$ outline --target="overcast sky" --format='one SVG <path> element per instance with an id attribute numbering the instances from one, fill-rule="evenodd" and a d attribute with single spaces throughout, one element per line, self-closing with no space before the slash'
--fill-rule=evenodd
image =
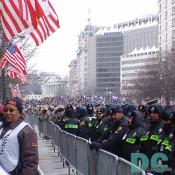
<path id="1" fill-rule="evenodd" d="M 68 66 L 71 60 L 76 58 L 76 53 L 78 41 L 78 35 L 84 28 L 88 23 L 88 13 L 90 8 L 90 16 L 92 25 L 101 26 L 111 26 L 119 22 L 123 22 L 137 18 L 149 16 L 157 14 L 158 9 L 157 0 L 51 0 L 51 1 L 58 15 L 59 20 L 60 24 L 60 28 L 41 45 L 38 50 L 36 54 L 32 57 L 30 61 L 30 65 L 36 63 L 35 69 L 37 69 L 40 71 L 54 72 L 59 74 L 63 76 L 68 74 L 69 70 Z"/>

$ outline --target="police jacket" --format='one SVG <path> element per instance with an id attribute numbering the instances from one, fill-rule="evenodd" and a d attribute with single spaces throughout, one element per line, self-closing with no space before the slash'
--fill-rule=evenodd
<path id="1" fill-rule="evenodd" d="M 69 118 L 65 119 L 64 124 L 64 130 L 66 130 L 66 131 L 75 135 L 78 135 L 79 131 L 80 122 L 77 118 L 76 119 L 74 115 L 74 118 L 72 115 L 72 118 Z"/>
<path id="2" fill-rule="evenodd" d="M 170 171 L 172 171 L 172 168 L 174 173 L 175 171 L 175 135 L 174 128 L 170 127 L 172 126 L 164 125 L 163 127 L 164 133 L 162 139 L 161 143 L 160 141 L 160 146 L 159 151 L 167 155 L 168 159 L 168 166 Z"/>
<path id="3" fill-rule="evenodd" d="M 37 175 L 38 161 L 37 137 L 37 136 L 35 132 L 31 127 L 30 125 L 24 123 L 22 118 L 17 121 L 12 123 L 4 123 L 1 129 L 0 136 L 0 152 L 1 156 L 5 155 L 7 151 L 9 154 L 8 156 L 4 156 L 4 159 L 0 159 L 0 163 L 5 170 L 9 173 L 13 175 Z M 10 143 L 12 143 L 15 145 L 10 145 Z M 8 160 L 8 165 L 7 162 L 7 158 Z"/>
<path id="4" fill-rule="evenodd" d="M 161 141 L 163 133 L 163 124 L 162 120 L 158 120 L 160 121 L 152 122 L 150 123 L 150 127 L 145 130 L 143 136 L 141 138 L 141 144 L 142 150 L 140 151 L 147 155 L 149 159 L 151 158 L 153 154 L 159 151 L 159 144 Z"/>
<path id="5" fill-rule="evenodd" d="M 143 134 L 144 130 L 144 121 L 141 113 L 137 111 L 134 111 L 135 115 L 133 121 L 129 127 L 129 128 L 128 132 L 124 135 L 123 140 L 123 144 L 122 146 L 123 152 L 122 156 L 123 158 L 128 160 L 129 162 L 131 159 L 131 153 L 136 153 L 140 152 L 141 145 L 140 144 L 140 139 Z"/>
<path id="6" fill-rule="evenodd" d="M 113 127 L 109 132 L 109 137 L 105 140 L 103 140 L 100 144 L 100 148 L 110 152 L 117 155 L 117 156 L 121 156 L 122 150 L 122 139 L 124 135 L 128 132 L 128 122 L 127 117 L 123 116 L 125 117 L 116 122 L 115 123 Z"/>
<path id="7" fill-rule="evenodd" d="M 93 127 L 91 139 L 93 141 L 97 140 L 109 129 L 110 125 L 110 121 L 108 117 L 105 117 L 99 120 L 97 120 L 97 122 L 95 126 Z"/>

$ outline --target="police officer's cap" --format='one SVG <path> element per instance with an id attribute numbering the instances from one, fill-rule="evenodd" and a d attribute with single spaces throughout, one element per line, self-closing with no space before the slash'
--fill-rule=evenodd
<path id="1" fill-rule="evenodd" d="M 104 108 L 99 108 L 99 110 L 98 108 L 96 112 L 99 113 L 105 113 L 106 111 L 106 109 Z"/>
<path id="2" fill-rule="evenodd" d="M 131 118 L 129 117 L 131 117 L 135 118 L 137 115 L 138 114 L 134 111 L 130 111 L 127 113 L 127 117 Z"/>
<path id="3" fill-rule="evenodd" d="M 72 104 L 69 104 L 65 107 L 68 109 L 73 109 L 73 108 Z"/>
<path id="4" fill-rule="evenodd" d="M 143 112 L 147 112 L 148 108 L 148 105 L 139 105 L 138 108 L 139 111 Z"/>
<path id="5" fill-rule="evenodd" d="M 150 106 L 149 105 L 148 112 L 149 113 L 158 113 L 160 115 L 161 114 L 163 110 L 163 106 L 160 104 L 154 104 Z"/>
<path id="6" fill-rule="evenodd" d="M 93 110 L 93 105 L 92 104 L 88 104 L 86 107 L 87 110 L 90 110 L 88 109 Z"/>
<path id="7" fill-rule="evenodd" d="M 121 106 L 116 106 L 111 108 L 110 108 L 108 112 L 109 115 L 112 115 L 119 112 L 123 112 L 123 110 Z"/>
<path id="8" fill-rule="evenodd" d="M 163 110 L 162 113 L 162 119 L 165 120 L 169 120 L 175 123 L 175 109 L 171 108 L 167 108 Z"/>

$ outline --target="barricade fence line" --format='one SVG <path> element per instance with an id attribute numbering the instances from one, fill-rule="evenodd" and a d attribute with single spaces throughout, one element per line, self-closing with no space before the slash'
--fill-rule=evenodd
<path id="1" fill-rule="evenodd" d="M 58 155 L 62 155 L 60 156 L 63 157 L 63 165 L 65 160 L 74 167 L 76 168 L 76 170 L 84 175 L 146 175 L 145 171 L 128 161 L 115 155 L 104 150 L 95 151 L 91 151 L 89 148 L 89 141 L 80 137 L 74 135 L 67 132 L 63 130 L 57 125 L 52 122 L 47 120 L 48 119 L 42 119 L 37 116 L 30 115 L 26 115 L 26 120 L 33 125 L 37 125 L 40 132 L 42 136 L 46 136 L 50 138 L 54 146 L 55 144 L 58 149 Z M 138 170 L 137 173 L 133 173 L 131 170 L 132 166 Z"/>

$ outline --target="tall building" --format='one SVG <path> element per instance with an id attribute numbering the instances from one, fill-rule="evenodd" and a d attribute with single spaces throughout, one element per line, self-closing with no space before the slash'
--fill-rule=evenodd
<path id="1" fill-rule="evenodd" d="M 108 92 L 106 91 L 113 93 L 111 94 L 119 95 L 120 93 L 120 56 L 122 55 L 123 45 L 123 37 L 122 32 L 113 32 L 105 30 L 96 33 L 94 37 L 96 38 L 96 83 L 96 87 L 95 91 L 97 95 L 103 95 Z"/>
<path id="2" fill-rule="evenodd" d="M 120 58 L 122 55 L 126 55 L 130 53 L 135 49 L 139 50 L 142 48 L 144 51 L 147 47 L 151 48 L 154 46 L 156 49 L 158 46 L 158 20 L 157 16 L 147 17 L 148 18 L 137 19 L 130 21 L 116 24 L 112 27 L 94 27 L 89 25 L 85 27 L 84 31 L 80 33 L 79 40 L 79 47 L 77 53 L 77 58 L 76 58 L 79 69 L 78 72 L 78 94 L 81 95 L 87 94 L 90 95 L 96 94 L 97 95 L 104 95 L 108 92 L 111 92 L 112 95 L 119 95 L 121 87 L 120 62 Z"/>
<path id="3" fill-rule="evenodd" d="M 159 37 L 160 51 L 162 54 L 166 54 L 172 52 L 170 51 L 175 51 L 175 0 L 159 0 L 158 2 L 159 10 L 158 14 L 159 18 Z"/>
<path id="4" fill-rule="evenodd" d="M 115 29 L 122 32 L 123 34 L 123 54 L 127 54 L 131 52 L 135 49 L 139 50 L 139 49 L 143 48 L 142 49 L 148 48 L 146 47 L 152 48 L 153 46 L 158 47 L 158 17 L 156 16 L 151 16 L 149 17 L 137 19 L 130 21 L 125 22 L 116 24 L 114 26 Z"/>
<path id="5" fill-rule="evenodd" d="M 83 95 L 88 93 L 87 84 L 89 80 L 88 79 L 88 70 L 89 70 L 88 66 L 91 65 L 92 67 L 92 64 L 88 62 L 91 60 L 89 59 L 88 54 L 89 38 L 97 31 L 97 27 L 89 25 L 87 25 L 86 27 L 85 25 L 84 31 L 81 32 L 78 39 L 78 43 L 77 58 L 76 57 L 79 70 L 78 71 L 78 95 Z"/>
<path id="6" fill-rule="evenodd" d="M 138 73 L 143 73 L 143 77 L 146 76 L 148 76 L 149 72 L 150 69 L 153 68 L 156 63 L 157 58 L 159 50 L 159 49 L 155 47 L 149 48 L 148 47 L 145 49 L 142 48 L 138 50 L 136 49 L 132 52 L 128 54 L 124 55 L 121 56 L 121 78 L 120 76 L 121 84 L 121 94 L 124 95 L 129 95 L 133 94 L 137 92 L 137 87 L 135 87 L 135 83 L 134 82 L 138 77 Z M 140 81 L 142 81 L 141 79 Z"/>
<path id="7" fill-rule="evenodd" d="M 77 91 L 79 91 L 78 86 L 78 80 L 79 82 L 78 76 L 79 68 L 78 61 L 79 60 L 75 59 L 73 60 L 72 60 L 69 66 L 70 68 L 70 70 L 69 75 L 70 73 L 69 80 L 69 95 L 72 96 L 77 96 L 79 92 Z"/>

